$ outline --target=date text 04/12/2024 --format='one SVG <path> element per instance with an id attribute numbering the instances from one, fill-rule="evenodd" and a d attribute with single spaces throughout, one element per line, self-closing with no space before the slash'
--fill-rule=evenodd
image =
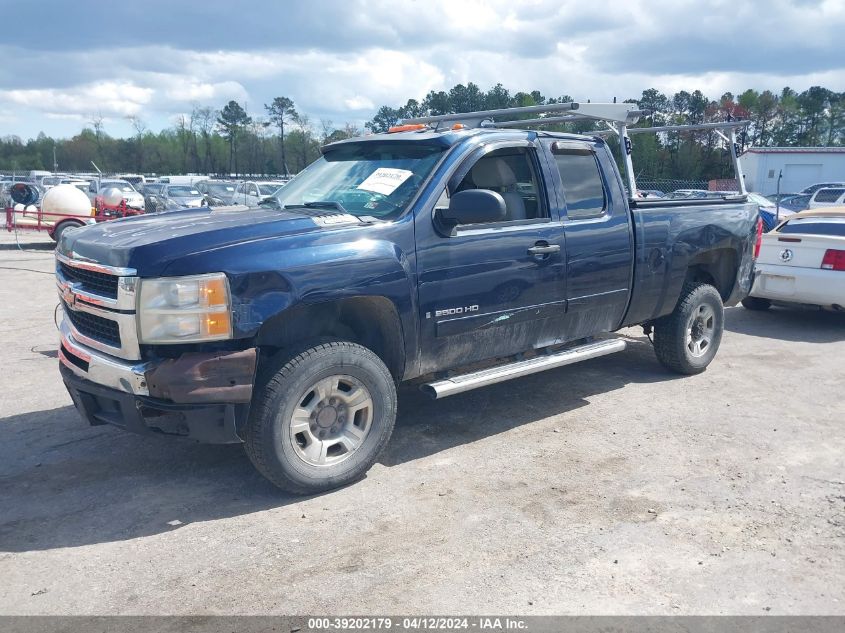
<path id="1" fill-rule="evenodd" d="M 422 616 L 397 618 L 387 617 L 309 618 L 307 624 L 309 630 L 363 630 L 367 631 L 378 630 L 469 630 L 473 629 L 482 630 L 523 630 L 527 629 L 527 623 L 519 618 L 505 617 L 477 617 L 479 618 Z"/>

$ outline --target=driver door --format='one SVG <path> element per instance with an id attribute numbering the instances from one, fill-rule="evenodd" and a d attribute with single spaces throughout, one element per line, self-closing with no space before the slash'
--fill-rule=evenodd
<path id="1" fill-rule="evenodd" d="M 430 373 L 490 358 L 509 355 L 559 342 L 558 326 L 566 310 L 564 236 L 556 210 L 547 198 L 547 168 L 533 143 L 525 141 L 491 145 L 483 155 L 469 158 L 455 173 L 466 172 L 452 192 L 475 188 L 497 191 L 505 200 L 508 211 L 505 221 L 458 226 L 448 233 L 437 226 L 437 211 L 419 219 L 417 226 L 418 289 L 421 330 L 421 373 Z M 447 207 L 450 191 L 445 191 L 435 207 Z"/>

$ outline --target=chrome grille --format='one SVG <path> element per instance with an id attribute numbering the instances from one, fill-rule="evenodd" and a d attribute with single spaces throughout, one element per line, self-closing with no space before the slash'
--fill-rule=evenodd
<path id="1" fill-rule="evenodd" d="M 137 335 L 135 292 L 138 281 L 135 269 L 114 267 L 83 259 L 56 253 L 56 276 L 57 288 L 66 324 L 70 330 L 70 334 L 76 342 L 116 357 L 128 360 L 140 359 L 140 348 Z"/>
<path id="2" fill-rule="evenodd" d="M 68 281 L 80 284 L 81 289 L 96 293 L 104 296 L 116 299 L 118 291 L 118 283 L 119 277 L 107 273 L 99 272 L 73 267 L 60 260 L 59 265 L 62 274 Z"/>
<path id="3" fill-rule="evenodd" d="M 114 347 L 120 347 L 121 343 L 119 326 L 115 321 L 92 314 L 86 312 L 76 311 L 68 307 L 63 300 L 64 313 L 78 332 L 85 336 Z"/>

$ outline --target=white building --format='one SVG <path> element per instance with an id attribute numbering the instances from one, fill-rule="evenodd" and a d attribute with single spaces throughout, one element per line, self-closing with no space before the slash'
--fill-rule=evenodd
<path id="1" fill-rule="evenodd" d="M 745 177 L 747 190 L 769 195 L 777 192 L 778 176 L 782 170 L 782 178 L 780 188 L 781 193 L 796 193 L 815 183 L 845 181 L 845 147 L 750 147 L 739 157 Z"/>

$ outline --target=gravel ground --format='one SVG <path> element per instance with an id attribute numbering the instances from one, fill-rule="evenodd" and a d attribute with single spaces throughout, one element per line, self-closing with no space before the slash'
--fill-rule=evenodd
<path id="1" fill-rule="evenodd" d="M 707 373 L 681 378 L 661 369 L 640 330 L 623 332 L 632 341 L 626 352 L 433 402 L 403 387 L 396 430 L 386 453 L 363 482 L 319 497 L 297 498 L 279 492 L 255 473 L 240 446 L 209 446 L 127 434 L 108 427 L 84 427 L 58 377 L 53 311 L 56 302 L 49 241 L 26 235 L 26 253 L 18 250 L 11 236 L 0 237 L 0 332 L 4 372 L 0 394 L 0 614 L 320 614 L 324 613 L 717 614 L 845 614 L 845 315 L 777 308 L 763 314 L 729 308 L 721 351 Z"/>

